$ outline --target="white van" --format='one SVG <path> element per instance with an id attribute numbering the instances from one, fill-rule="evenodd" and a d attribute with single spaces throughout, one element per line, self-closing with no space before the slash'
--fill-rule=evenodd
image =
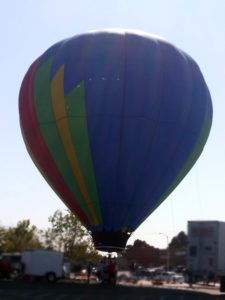
<path id="1" fill-rule="evenodd" d="M 62 278 L 64 274 L 63 270 L 64 258 L 64 254 L 60 252 L 55 251 L 43 250 L 24 250 L 21 255 L 21 262 L 23 263 L 24 267 L 24 275 L 28 276 L 32 278 L 37 278 L 44 277 L 50 282 L 54 282 L 58 279 Z"/>

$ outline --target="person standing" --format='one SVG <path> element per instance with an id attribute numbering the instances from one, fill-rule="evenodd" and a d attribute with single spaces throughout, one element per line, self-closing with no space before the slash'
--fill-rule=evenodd
<path id="1" fill-rule="evenodd" d="M 194 276 L 192 268 L 188 269 L 190 270 L 187 270 L 188 279 L 189 287 L 192 288 L 194 281 Z"/>
<path id="2" fill-rule="evenodd" d="M 104 264 L 102 260 L 99 262 L 98 261 L 97 268 L 97 276 L 99 281 L 102 282 L 103 280 L 103 274 Z"/>
<path id="3" fill-rule="evenodd" d="M 87 281 L 88 285 L 90 282 L 90 278 L 92 271 L 92 263 L 89 261 L 88 261 L 86 266 L 87 276 Z"/>
<path id="4" fill-rule="evenodd" d="M 116 284 L 117 275 L 116 264 L 115 260 L 111 260 L 109 264 L 109 282 L 115 284 Z"/>

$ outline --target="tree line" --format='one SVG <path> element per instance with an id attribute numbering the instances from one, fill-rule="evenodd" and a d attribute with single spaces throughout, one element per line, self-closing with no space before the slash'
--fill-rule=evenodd
<path id="1" fill-rule="evenodd" d="M 0 253 L 6 253 L 21 252 L 26 249 L 42 249 L 59 251 L 64 252 L 67 257 L 69 257 L 72 262 L 89 260 L 95 263 L 103 257 L 95 249 L 90 235 L 86 229 L 75 215 L 68 210 L 64 212 L 57 210 L 53 215 L 49 217 L 50 227 L 46 229 L 42 230 L 31 224 L 30 219 L 19 221 L 15 227 L 8 227 L 0 226 Z M 125 250 L 121 255 L 129 260 L 132 260 L 136 257 L 140 262 L 138 263 L 145 265 L 152 261 L 156 263 L 159 258 L 159 249 L 149 246 L 145 241 L 137 240 L 132 245 L 128 245 Z M 187 235 L 182 231 L 172 239 L 169 245 L 169 249 L 176 249 L 185 248 L 187 245 Z"/>
<path id="2" fill-rule="evenodd" d="M 39 229 L 34 225 L 32 225 L 29 219 L 25 220 L 19 221 L 15 227 L 9 227 L 7 228 L 3 226 L 0 227 L 0 253 L 6 253 L 21 252 L 26 249 L 42 249 L 59 251 L 64 252 L 66 256 L 70 258 L 71 261 L 83 260 L 84 261 L 90 260 L 96 262 L 102 257 L 94 248 L 91 237 L 88 232 L 75 215 L 68 211 L 64 212 L 57 210 L 53 215 L 49 217 L 50 227 L 44 230 Z"/>

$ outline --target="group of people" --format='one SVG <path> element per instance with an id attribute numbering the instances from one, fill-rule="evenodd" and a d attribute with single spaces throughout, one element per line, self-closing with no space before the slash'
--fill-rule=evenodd
<path id="1" fill-rule="evenodd" d="M 115 259 L 108 258 L 108 259 L 103 260 L 99 261 L 96 267 L 96 275 L 100 283 L 109 283 L 116 284 L 117 276 L 117 272 L 116 263 Z M 93 266 L 92 268 L 92 264 L 89 260 L 86 267 L 87 271 L 87 281 L 89 284 L 90 280 L 90 275 L 91 277 Z"/>

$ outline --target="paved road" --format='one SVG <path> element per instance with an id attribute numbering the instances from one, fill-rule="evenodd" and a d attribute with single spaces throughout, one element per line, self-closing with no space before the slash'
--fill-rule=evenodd
<path id="1" fill-rule="evenodd" d="M 173 289 L 173 290 L 163 288 L 141 287 L 135 287 L 117 286 L 94 284 L 86 285 L 88 284 L 79 284 L 72 282 L 60 282 L 52 284 L 37 282 L 15 281 L 6 281 L 2 280 L 0 283 L 0 300 L 74 300 L 149 300 L 202 300 L 225 299 L 225 296 L 220 296 L 218 295 L 214 296 L 193 291 L 181 291 Z"/>

